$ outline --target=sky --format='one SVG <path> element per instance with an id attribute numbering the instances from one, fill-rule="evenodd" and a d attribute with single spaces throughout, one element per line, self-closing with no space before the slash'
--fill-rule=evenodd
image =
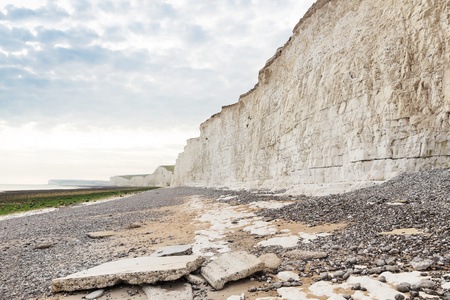
<path id="1" fill-rule="evenodd" d="M 258 72 L 266 62 L 289 38 L 295 25 L 315 0 L 56 0 L 0 0 L 0 184 L 45 184 L 50 179 L 84 179 L 107 180 L 114 175 L 151 173 L 160 165 L 172 165 L 188 140 L 199 135 L 199 125 L 226 105 L 234 103 L 257 83 Z"/>

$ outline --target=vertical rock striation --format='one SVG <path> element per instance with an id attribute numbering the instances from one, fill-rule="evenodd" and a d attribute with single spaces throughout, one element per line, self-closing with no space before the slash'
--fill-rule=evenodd
<path id="1" fill-rule="evenodd" d="M 240 97 L 238 103 L 225 107 L 200 126 L 200 137 L 188 140 L 186 147 L 177 159 L 173 181 L 173 185 L 287 188 L 306 193 L 323 193 L 328 186 L 333 191 L 348 189 L 356 184 L 389 179 L 397 174 L 450 166 L 450 3 L 446 0 L 319 0 L 293 30 L 293 35 L 285 45 L 276 52 L 259 74 L 259 81 L 253 89 Z"/>

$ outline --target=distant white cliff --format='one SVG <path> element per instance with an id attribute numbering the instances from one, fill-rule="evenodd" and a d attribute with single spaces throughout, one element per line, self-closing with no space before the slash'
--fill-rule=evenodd
<path id="1" fill-rule="evenodd" d="M 112 186 L 154 186 L 165 187 L 170 185 L 173 176 L 174 166 L 159 166 L 152 174 L 130 175 L 124 175 L 114 176 L 110 178 L 109 184 Z"/>

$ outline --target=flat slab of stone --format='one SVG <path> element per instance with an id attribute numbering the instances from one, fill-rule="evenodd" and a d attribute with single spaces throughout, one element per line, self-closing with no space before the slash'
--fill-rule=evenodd
<path id="1" fill-rule="evenodd" d="M 201 269 L 201 274 L 211 286 L 217 290 L 221 290 L 228 281 L 235 281 L 249 276 L 256 272 L 263 270 L 265 266 L 263 261 L 255 256 L 243 251 L 232 252 L 227 253 L 219 257 L 215 260 L 209 263 Z"/>
<path id="2" fill-rule="evenodd" d="M 302 250 L 294 250 L 292 251 L 287 252 L 282 256 L 289 258 L 303 260 L 318 259 L 325 258 L 329 255 L 325 252 L 306 251 Z"/>
<path id="3" fill-rule="evenodd" d="M 203 257 L 194 255 L 187 256 L 151 257 L 142 257 L 109 262 L 84 271 L 73 274 L 63 278 L 54 279 L 51 284 L 51 288 L 52 292 L 71 291 L 102 288 L 115 285 L 119 283 L 126 283 L 134 285 L 149 284 L 159 281 L 172 281 L 190 273 L 198 268 L 204 261 Z"/>
<path id="4" fill-rule="evenodd" d="M 192 245 L 177 245 L 173 246 L 168 246 L 158 250 L 151 254 L 150 257 L 155 257 L 174 256 L 191 255 L 192 253 Z"/>
<path id="5" fill-rule="evenodd" d="M 264 270 L 267 271 L 271 271 L 278 268 L 281 265 L 282 261 L 276 254 L 272 253 L 267 253 L 262 255 L 258 258 L 260 259 L 264 262 L 265 266 Z"/>
<path id="6" fill-rule="evenodd" d="M 86 233 L 87 236 L 94 239 L 99 239 L 107 237 L 116 235 L 117 233 L 118 232 L 110 231 L 102 231 L 100 232 L 90 232 Z"/>
<path id="7" fill-rule="evenodd" d="M 142 288 L 146 295 L 148 300 L 166 300 L 170 299 L 177 300 L 192 300 L 193 298 L 192 288 L 190 284 L 186 283 L 181 283 L 175 282 L 177 283 L 167 283 L 162 285 L 152 286 L 147 285 L 142 287 Z"/>

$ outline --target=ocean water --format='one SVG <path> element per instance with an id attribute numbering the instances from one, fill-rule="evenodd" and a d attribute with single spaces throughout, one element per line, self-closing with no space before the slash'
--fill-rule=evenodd
<path id="1" fill-rule="evenodd" d="M 40 190 L 61 189 L 76 189 L 81 187 L 73 186 L 60 186 L 56 185 L 40 184 L 0 184 L 0 192 L 5 191 L 9 191 L 30 190 Z"/>

